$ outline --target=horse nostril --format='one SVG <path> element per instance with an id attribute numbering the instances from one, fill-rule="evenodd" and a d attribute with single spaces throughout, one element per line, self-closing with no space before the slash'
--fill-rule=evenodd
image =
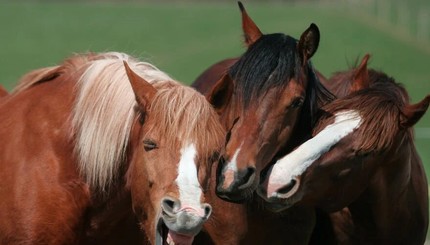
<path id="1" fill-rule="evenodd" d="M 240 181 L 240 185 L 249 185 L 249 181 L 250 183 L 254 178 L 256 170 L 256 169 L 252 167 L 249 167 L 239 175 Z"/>
<path id="2" fill-rule="evenodd" d="M 212 212 L 212 208 L 211 205 L 207 204 L 203 204 L 202 207 L 204 211 L 204 218 L 208 219 L 210 216 Z"/>
<path id="3" fill-rule="evenodd" d="M 180 205 L 179 206 L 179 201 L 172 198 L 166 197 L 164 198 L 163 198 L 161 202 L 161 206 L 163 211 L 169 214 L 172 214 L 176 212 Z"/>
<path id="4" fill-rule="evenodd" d="M 294 179 L 292 179 L 289 183 L 281 188 L 277 191 L 280 194 L 286 194 L 290 192 L 295 186 L 297 183 L 298 182 Z"/>

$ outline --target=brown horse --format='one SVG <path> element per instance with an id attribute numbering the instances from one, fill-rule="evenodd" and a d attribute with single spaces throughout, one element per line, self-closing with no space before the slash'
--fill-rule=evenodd
<path id="1" fill-rule="evenodd" d="M 270 168 L 265 180 L 257 192 L 272 205 L 272 209 L 284 210 L 294 205 L 319 207 L 329 212 L 342 210 L 331 217 L 336 218 L 335 228 L 343 234 L 338 238 L 342 244 L 424 244 L 428 225 L 428 191 L 427 182 L 422 163 L 414 146 L 412 126 L 425 114 L 430 102 L 430 95 L 417 104 L 410 105 L 408 95 L 405 89 L 384 73 L 366 68 L 368 56 L 366 56 L 358 68 L 350 71 L 336 74 L 331 80 L 344 84 L 337 94 L 350 93 L 342 98 L 338 99 L 324 107 L 325 112 L 318 122 L 313 133 L 314 137 L 301 145 Z"/>
<path id="2" fill-rule="evenodd" d="M 0 85 L 0 97 L 2 97 L 8 95 L 8 93 L 6 89 Z"/>
<path id="3" fill-rule="evenodd" d="M 212 180 L 210 190 L 216 190 L 217 195 L 228 201 L 241 202 L 250 197 L 258 184 L 261 170 L 266 167 L 275 155 L 291 149 L 305 139 L 306 135 L 311 133 L 313 118 L 321 105 L 331 100 L 332 96 L 319 82 L 309 60 L 316 51 L 319 41 L 319 30 L 313 23 L 302 35 L 299 41 L 282 33 L 263 35 L 255 24 L 247 14 L 243 6 L 239 3 L 242 15 L 242 24 L 247 50 L 240 58 L 222 61 L 204 73 L 193 85 L 201 91 L 206 91 L 207 96 L 218 111 L 225 127 L 228 131 L 223 161 L 219 163 L 217 181 Z M 212 217 L 206 225 L 206 229 L 216 244 L 237 244 L 243 238 L 242 242 L 246 244 L 260 244 L 265 242 L 269 244 L 306 244 L 313 225 L 313 210 L 297 210 L 282 217 L 265 212 L 256 200 L 241 206 L 236 204 L 223 202 L 210 192 L 208 199 L 214 208 Z M 286 239 L 283 235 L 285 230 L 289 230 L 290 238 Z"/>
<path id="4" fill-rule="evenodd" d="M 319 31 L 317 26 L 313 24 L 303 33 L 299 41 L 289 36 L 280 33 L 263 35 L 259 29 L 247 14 L 243 6 L 239 3 L 242 14 L 242 22 L 247 50 L 230 68 L 214 86 L 208 96 L 209 100 L 215 105 L 228 132 L 223 163 L 219 167 L 217 194 L 228 201 L 243 201 L 251 195 L 258 185 L 260 172 L 281 149 L 285 150 L 294 146 L 302 134 L 310 133 L 312 128 L 312 120 L 321 105 L 332 99 L 331 94 L 320 84 L 310 63 L 310 59 L 316 51 L 319 43 Z"/>
<path id="5" fill-rule="evenodd" d="M 101 53 L 75 56 L 35 80 L 27 79 L 10 95 L 3 100 L 0 109 L 0 200 L 0 244 L 133 244 L 146 242 L 138 235 L 139 225 L 150 244 L 190 244 L 211 213 L 211 206 L 204 202 L 204 195 L 212 163 L 216 162 L 225 137 L 225 132 L 215 111 L 203 96 L 192 89 L 180 84 L 150 64 L 138 61 L 125 54 L 117 53 Z"/>

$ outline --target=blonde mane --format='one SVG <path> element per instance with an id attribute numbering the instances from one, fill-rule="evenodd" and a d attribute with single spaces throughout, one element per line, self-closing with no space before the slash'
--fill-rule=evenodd
<path id="1" fill-rule="evenodd" d="M 157 124 L 153 126 L 150 130 L 155 131 L 157 135 L 161 135 L 165 138 L 169 139 L 166 143 L 168 148 L 174 145 L 183 144 L 198 143 L 196 146 L 199 153 L 207 157 L 215 151 L 219 151 L 223 145 L 225 132 L 214 109 L 208 102 L 205 97 L 190 87 L 184 86 L 178 86 L 173 89 L 166 87 L 159 89 L 149 109 L 151 116 L 158 119 Z"/>
<path id="2" fill-rule="evenodd" d="M 76 142 L 76 148 L 80 161 L 80 171 L 92 188 L 101 191 L 106 191 L 117 176 L 120 166 L 124 163 L 126 150 L 129 140 L 132 125 L 137 114 L 134 108 L 136 104 L 135 97 L 124 69 L 123 60 L 127 61 L 132 70 L 149 82 L 157 89 L 157 93 L 151 105 L 150 114 L 159 120 L 152 130 L 160 130 L 162 136 L 168 138 L 167 142 L 173 142 L 177 139 L 193 141 L 197 139 L 203 139 L 203 145 L 197 145 L 201 149 L 214 148 L 222 145 L 224 139 L 222 127 L 215 112 L 205 98 L 196 91 L 177 82 L 151 64 L 139 61 L 123 53 L 105 53 L 95 56 L 90 60 L 77 85 L 77 96 L 72 117 L 72 124 Z"/>

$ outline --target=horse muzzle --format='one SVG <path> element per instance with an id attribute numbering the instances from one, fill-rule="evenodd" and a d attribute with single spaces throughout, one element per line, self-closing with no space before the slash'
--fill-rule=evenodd
<path id="1" fill-rule="evenodd" d="M 217 180 L 217 185 L 216 192 L 217 196 L 224 200 L 231 202 L 237 203 L 241 203 L 246 201 L 252 194 L 258 184 L 258 176 L 256 173 L 256 169 L 252 167 L 249 167 L 243 170 L 235 171 L 229 169 L 225 169 L 218 171 Z"/>
<path id="2" fill-rule="evenodd" d="M 166 244 L 173 245 L 173 244 L 180 245 L 191 245 L 195 235 L 199 233 L 203 225 L 208 219 L 212 211 L 212 207 L 208 204 L 201 204 L 201 207 L 193 207 L 181 204 L 179 200 L 169 197 L 164 197 L 161 202 L 161 214 L 157 226 L 156 245 L 162 245 Z"/>

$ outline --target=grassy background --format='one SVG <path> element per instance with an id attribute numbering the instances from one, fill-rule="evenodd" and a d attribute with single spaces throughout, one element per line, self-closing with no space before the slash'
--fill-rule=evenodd
<path id="1" fill-rule="evenodd" d="M 0 83 L 10 90 L 20 76 L 32 69 L 54 65 L 73 53 L 89 51 L 120 51 L 129 53 L 149 61 L 184 83 L 190 83 L 207 67 L 219 60 L 240 55 L 244 50 L 241 40 L 241 29 L 240 14 L 235 1 L 219 3 L 135 3 L 131 2 L 123 4 L 115 3 L 20 3 L 0 2 Z M 319 26 L 321 34 L 320 46 L 313 60 L 315 67 L 326 75 L 336 71 L 346 69 L 367 52 L 373 55 L 369 66 L 384 71 L 406 86 L 414 103 L 430 92 L 430 43 L 416 41 L 405 33 L 381 21 L 369 14 L 335 4 L 293 4 L 245 2 L 245 7 L 264 33 L 281 32 L 287 33 L 297 38 L 313 21 Z M 417 125 L 417 144 L 428 173 L 430 173 L 430 111 Z"/>

